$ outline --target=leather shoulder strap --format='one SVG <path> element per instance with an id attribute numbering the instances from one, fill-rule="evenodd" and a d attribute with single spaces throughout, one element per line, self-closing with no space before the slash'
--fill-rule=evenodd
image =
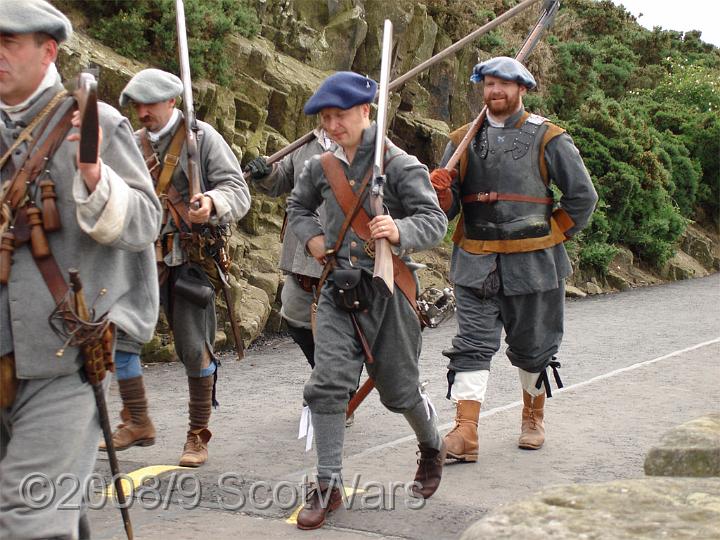
<path id="1" fill-rule="evenodd" d="M 335 245 L 334 252 L 338 251 L 346 234 L 348 226 L 352 223 L 353 230 L 364 240 L 370 239 L 371 235 L 369 228 L 370 218 L 362 206 L 362 202 L 372 175 L 372 165 L 364 178 L 358 196 L 353 192 L 338 159 L 331 152 L 326 152 L 320 159 L 323 170 L 338 203 L 345 214 L 345 220 L 338 241 Z M 408 267 L 400 258 L 393 253 L 392 257 L 393 263 L 394 281 L 411 305 L 416 313 L 420 317 L 417 301 L 417 289 L 414 277 Z"/>
<path id="2" fill-rule="evenodd" d="M 462 140 L 464 138 L 471 126 L 471 123 L 469 123 L 450 133 L 449 138 L 453 145 L 457 148 Z M 459 163 L 459 175 L 458 179 L 461 184 L 466 174 L 468 164 L 467 149 L 460 158 Z M 481 125 L 480 129 L 482 129 Z"/>
<path id="3" fill-rule="evenodd" d="M 539 165 L 540 173 L 545 184 L 549 186 L 550 180 L 544 155 L 545 149 L 548 143 L 552 140 L 566 131 L 566 130 L 550 122 L 545 122 L 547 129 L 544 134 L 541 143 L 539 151 Z"/>
<path id="4" fill-rule="evenodd" d="M 32 183 L 42 171 L 45 166 L 47 160 L 51 159 L 57 149 L 63 141 L 67 133 L 72 126 L 71 120 L 74 107 L 70 107 L 53 128 L 38 150 L 33 153 L 33 148 L 29 149 L 24 163 L 16 172 L 2 202 L 8 204 L 12 209 L 16 209 L 24 199 L 27 192 L 28 185 Z M 41 133 L 35 140 L 39 140 Z"/>
<path id="5" fill-rule="evenodd" d="M 158 162 L 157 157 L 152 149 L 146 129 L 143 129 L 140 135 L 141 145 L 146 164 L 155 182 L 155 187 L 156 195 L 160 196 L 166 193 L 175 169 L 180 159 L 180 155 L 185 139 L 185 133 L 184 120 L 181 120 L 173 137 L 163 160 L 162 165 Z"/>

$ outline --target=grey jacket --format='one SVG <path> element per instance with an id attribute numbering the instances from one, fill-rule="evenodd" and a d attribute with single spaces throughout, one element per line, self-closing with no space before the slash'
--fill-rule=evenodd
<path id="1" fill-rule="evenodd" d="M 199 131 L 198 138 L 198 150 L 200 158 L 201 186 L 205 194 L 212 198 L 214 207 L 214 221 L 221 225 L 232 223 L 242 218 L 250 208 L 250 196 L 248 187 L 243 177 L 237 158 L 220 134 L 211 125 L 198 120 Z M 179 163 L 173 174 L 172 183 L 186 202 L 189 201 L 189 190 L 187 153 L 184 144 Z M 156 142 L 150 144 L 162 163 L 162 161 L 183 116 L 180 111 L 175 125 Z M 168 219 L 162 234 L 176 231 L 172 220 Z M 141 147 L 140 135 L 145 130 L 138 130 L 135 134 L 138 147 Z"/>
<path id="2" fill-rule="evenodd" d="M 523 253 L 476 255 L 454 246 L 451 261 L 450 280 L 457 285 L 478 288 L 494 268 L 498 267 L 504 294 L 509 295 L 518 295 L 545 291 L 557 288 L 562 280 L 572 273 L 572 267 L 564 245 L 559 244 L 546 249 Z M 598 197 L 578 150 L 566 132 L 550 140 L 544 150 L 550 180 L 563 192 L 559 203 L 576 224 L 567 234 L 572 235 L 583 229 L 588 223 L 597 202 Z M 448 212 L 449 219 L 454 218 L 460 211 L 459 185 L 456 180 L 453 184 L 453 205 Z M 505 127 L 511 130 L 525 111 L 522 109 L 506 120 Z M 456 149 L 451 141 L 447 146 L 440 166 L 447 163 Z M 474 151 L 472 144 L 467 151 Z M 491 152 L 486 159 L 492 159 Z"/>
<path id="3" fill-rule="evenodd" d="M 141 343 L 150 340 L 157 319 L 159 303 L 153 242 L 159 232 L 161 208 L 142 158 L 135 143 L 129 121 L 107 104 L 99 104 L 103 141 L 100 151 L 103 164 L 101 181 L 91 195 L 76 168 L 77 143 L 64 141 L 49 162 L 49 175 L 54 180 L 62 229 L 47 236 L 61 272 L 73 267 L 79 269 L 88 303 L 93 303 L 97 314 L 108 313 L 108 317 L 119 329 Z M 16 247 L 10 280 L 7 286 L 0 286 L 0 354 L 14 351 L 18 378 L 26 379 L 55 377 L 76 372 L 81 365 L 76 348 L 68 348 L 60 359 L 55 354 L 64 342 L 49 329 L 48 318 L 55 307 L 55 303 L 31 255 L 29 246 Z M 55 86 L 44 92 L 16 124 L 3 115 L 0 127 L 1 148 L 7 148 L 22 129 L 62 87 L 59 78 Z M 12 156 L 13 166 L 6 165 L 1 172 L 2 183 L 9 179 L 13 168 L 19 164 L 27 151 L 27 144 Z M 47 134 L 72 103 L 69 98 L 48 126 Z M 105 295 L 97 297 L 102 288 L 108 290 Z M 35 203 L 42 205 L 38 192 Z"/>
<path id="4" fill-rule="evenodd" d="M 274 166 L 271 174 L 254 182 L 255 187 L 262 192 L 274 197 L 290 193 L 298 180 L 304 167 L 312 157 L 321 154 L 328 149 L 321 141 L 322 134 L 317 130 L 314 139 L 287 156 Z M 307 254 L 304 245 L 300 243 L 297 237 L 290 227 L 286 227 L 282 243 L 279 267 L 285 272 L 317 277 L 321 275 L 322 267 L 315 259 Z M 318 208 L 318 216 L 321 224 L 324 220 L 324 204 Z"/>
<path id="5" fill-rule="evenodd" d="M 388 141 L 386 159 L 389 163 L 385 171 L 387 177 L 384 202 L 400 233 L 400 243 L 394 249 L 408 261 L 410 253 L 430 248 L 440 242 L 446 232 L 447 218 L 438 205 L 437 197 L 430 183 L 427 167 Z M 313 236 L 325 234 L 326 248 L 332 248 L 338 236 L 345 217 L 322 170 L 319 156 L 315 156 L 306 165 L 288 200 L 288 222 L 304 248 Z M 357 193 L 362 179 L 373 162 L 376 124 L 363 131 L 362 139 L 352 163 L 348 164 L 340 147 L 335 147 L 335 155 L 341 159 L 348 179 L 358 179 L 351 188 Z M 350 228 L 337 255 L 338 263 L 340 267 L 358 266 L 372 271 L 375 261 L 365 252 L 363 240 Z M 324 200 L 326 204 L 326 220 L 323 227 L 315 212 Z M 364 204 L 369 216 L 373 215 L 367 197 Z"/>

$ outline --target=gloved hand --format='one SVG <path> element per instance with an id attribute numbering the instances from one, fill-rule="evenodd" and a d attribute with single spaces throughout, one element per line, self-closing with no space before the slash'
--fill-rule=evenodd
<path id="1" fill-rule="evenodd" d="M 457 173 L 456 169 L 450 170 L 443 168 L 433 170 L 430 174 L 430 180 L 436 192 L 443 191 L 450 188 Z"/>
<path id="2" fill-rule="evenodd" d="M 269 175 L 272 171 L 272 166 L 267 164 L 265 157 L 261 156 L 255 158 L 248 163 L 243 170 L 246 172 L 250 173 L 251 177 L 256 180 L 263 178 Z"/>
<path id="3" fill-rule="evenodd" d="M 457 174 L 456 169 L 450 170 L 442 168 L 433 170 L 430 174 L 431 183 L 437 194 L 440 206 L 443 211 L 447 212 L 450 208 L 452 206 L 453 198 L 451 187 L 453 180 Z"/>

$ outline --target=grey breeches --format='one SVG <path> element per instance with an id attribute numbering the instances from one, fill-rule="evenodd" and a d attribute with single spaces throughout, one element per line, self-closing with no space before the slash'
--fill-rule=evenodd
<path id="1" fill-rule="evenodd" d="M 491 298 L 478 298 L 471 288 L 456 286 L 458 334 L 452 339 L 452 347 L 442 352 L 451 360 L 447 368 L 453 371 L 465 371 L 488 370 L 493 356 L 499 350 L 502 330 L 506 330 L 507 355 L 513 365 L 530 372 L 538 372 L 544 369 L 558 350 L 563 337 L 564 295 L 564 282 L 556 289 L 532 294 L 507 296 L 501 291 Z"/>

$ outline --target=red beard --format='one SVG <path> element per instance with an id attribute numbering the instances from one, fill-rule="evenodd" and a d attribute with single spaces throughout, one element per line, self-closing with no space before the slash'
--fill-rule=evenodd
<path id="1" fill-rule="evenodd" d="M 510 115 L 519 109 L 520 99 L 519 95 L 513 96 L 511 97 L 506 94 L 505 99 L 497 100 L 490 99 L 485 102 L 491 114 L 495 116 L 501 116 Z"/>

